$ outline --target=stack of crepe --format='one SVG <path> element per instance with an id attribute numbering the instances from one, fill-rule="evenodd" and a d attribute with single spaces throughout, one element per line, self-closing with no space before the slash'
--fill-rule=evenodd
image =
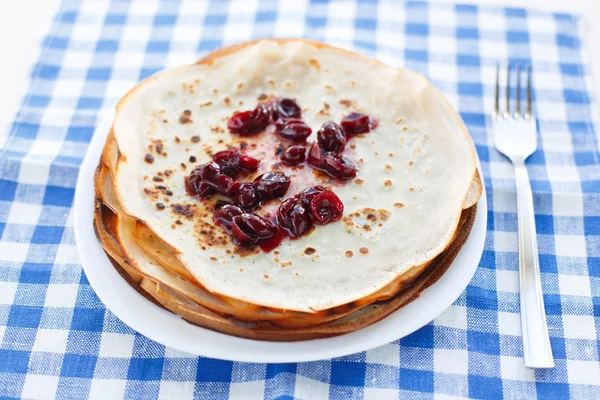
<path id="1" fill-rule="evenodd" d="M 96 203 L 94 225 L 99 241 L 121 275 L 145 297 L 198 326 L 241 337 L 277 341 L 307 340 L 344 334 L 372 324 L 414 299 L 447 269 L 469 235 L 481 190 L 473 144 L 460 118 L 444 98 L 425 78 L 406 70 L 394 68 L 350 52 L 319 43 L 302 40 L 259 40 L 217 50 L 197 63 L 160 73 L 136 86 L 118 103 L 116 116 L 95 176 Z M 200 201 L 186 194 L 184 179 L 194 167 L 210 160 L 213 153 L 229 148 L 240 149 L 261 160 L 260 169 L 246 179 L 277 168 L 291 177 L 292 184 L 285 197 L 290 197 L 309 186 L 322 185 L 334 190 L 346 207 L 341 221 L 317 227 L 309 235 L 293 240 L 285 240 L 271 252 L 238 246 L 211 218 L 219 196 Z M 252 136 L 231 135 L 226 129 L 227 119 L 236 111 L 254 108 L 257 102 L 283 96 L 293 98 L 303 107 L 303 119 L 316 132 L 325 121 L 338 120 L 352 111 L 372 113 L 380 123 L 377 129 L 354 139 L 344 154 L 360 167 L 357 179 L 344 183 L 306 168 L 282 167 L 273 148 L 278 144 L 271 131 Z M 281 201 L 275 200 L 255 211 L 262 215 L 273 215 Z"/>

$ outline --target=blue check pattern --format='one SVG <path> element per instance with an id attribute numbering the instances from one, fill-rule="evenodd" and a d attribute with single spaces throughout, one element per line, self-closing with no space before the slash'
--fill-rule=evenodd
<path id="1" fill-rule="evenodd" d="M 125 1 L 65 0 L 41 46 L 39 59 L 32 70 L 29 86 L 0 152 L 0 398 L 283 398 L 318 399 L 454 398 L 525 399 L 600 398 L 600 181 L 599 156 L 587 53 L 582 43 L 581 20 L 570 14 L 552 14 L 522 9 L 388 1 L 161 1 L 149 0 Z M 247 364 L 196 357 L 162 346 L 131 330 L 102 305 L 83 274 L 73 235 L 72 205 L 78 168 L 100 115 L 140 80 L 161 69 L 190 62 L 221 46 L 254 38 L 273 36 L 310 38 L 351 49 L 394 65 L 403 66 L 428 76 L 460 112 L 474 140 L 482 164 L 488 196 L 488 228 L 484 254 L 473 280 L 455 304 L 432 322 L 408 337 L 376 349 L 332 360 L 295 364 Z M 530 371 L 524 368 L 519 316 L 515 190 L 511 166 L 492 146 L 489 113 L 493 100 L 496 61 L 531 63 L 534 71 L 534 94 L 539 126 L 539 150 L 527 162 L 533 188 L 546 310 L 556 366 L 553 370 Z"/>

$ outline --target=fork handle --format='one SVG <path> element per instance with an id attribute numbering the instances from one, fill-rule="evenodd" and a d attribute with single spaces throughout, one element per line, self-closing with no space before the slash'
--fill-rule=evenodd
<path id="1" fill-rule="evenodd" d="M 520 301 L 524 357 L 525 366 L 531 368 L 554 368 L 554 363 L 547 326 L 541 285 L 540 270 L 532 194 L 528 173 L 523 160 L 519 160 L 514 163 L 517 197 L 518 219 L 519 257 Z"/>

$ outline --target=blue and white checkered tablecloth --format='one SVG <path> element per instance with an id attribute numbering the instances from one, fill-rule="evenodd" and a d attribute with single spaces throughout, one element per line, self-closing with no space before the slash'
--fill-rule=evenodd
<path id="1" fill-rule="evenodd" d="M 237 398 L 364 399 L 411 398 L 600 398 L 600 165 L 587 53 L 582 40 L 582 20 L 573 15 L 545 13 L 522 9 L 388 1 L 126 1 L 66 0 L 56 16 L 31 73 L 29 87 L 0 153 L 0 397 L 14 398 Z M 488 196 L 489 222 L 484 254 L 474 279 L 455 304 L 432 322 L 410 336 L 377 349 L 337 359 L 297 364 L 249 364 L 201 358 L 166 348 L 129 329 L 102 305 L 83 274 L 73 235 L 72 204 L 77 172 L 101 110 L 109 107 L 132 86 L 159 69 L 193 61 L 217 47 L 244 40 L 266 36 L 307 37 L 343 47 L 425 74 L 441 89 L 460 112 L 473 137 L 483 168 Z M 556 368 L 536 371 L 524 369 L 519 315 L 516 204 L 511 164 L 493 148 L 488 113 L 492 107 L 496 61 L 532 63 L 540 148 L 527 162 L 533 188 L 546 310 Z"/>

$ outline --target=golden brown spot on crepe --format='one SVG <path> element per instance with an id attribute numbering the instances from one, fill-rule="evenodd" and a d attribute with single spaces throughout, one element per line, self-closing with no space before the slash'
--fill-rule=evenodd
<path id="1" fill-rule="evenodd" d="M 198 143 L 200 141 L 200 137 L 199 135 L 195 135 L 190 138 L 190 139 L 192 143 Z"/>
<path id="2" fill-rule="evenodd" d="M 152 181 L 159 182 L 163 182 L 164 180 L 164 179 L 158 176 L 154 176 L 152 179 L 154 180 Z"/>
<path id="3" fill-rule="evenodd" d="M 223 101 L 224 101 L 224 104 L 228 106 L 231 105 L 231 99 L 229 97 L 225 97 Z"/>
<path id="4" fill-rule="evenodd" d="M 189 158 L 189 162 L 192 163 L 198 162 L 197 161 L 197 160 L 195 156 L 190 156 Z"/>
<path id="5" fill-rule="evenodd" d="M 389 153 L 388 156 L 388 157 L 393 158 L 394 156 L 394 154 L 393 153 Z"/>
<path id="6" fill-rule="evenodd" d="M 354 86 L 356 85 L 356 82 L 355 81 L 351 81 L 351 85 Z"/>
<path id="7" fill-rule="evenodd" d="M 406 131 L 409 129 L 406 127 L 407 126 L 403 127 L 403 129 L 401 130 Z"/>
<path id="8" fill-rule="evenodd" d="M 188 124 L 193 122 L 189 117 L 185 116 L 181 116 L 179 119 L 179 123 L 184 124 Z"/>
<path id="9" fill-rule="evenodd" d="M 369 250 L 368 248 L 364 247 L 360 247 L 359 250 L 360 253 L 363 254 L 368 254 Z"/>
<path id="10" fill-rule="evenodd" d="M 154 157 L 153 155 L 148 153 L 148 154 L 145 155 L 144 160 L 146 163 L 151 164 L 154 162 Z"/>
<path id="11" fill-rule="evenodd" d="M 330 107 L 329 104 L 325 103 L 324 102 L 323 107 L 317 114 L 319 116 L 329 116 L 331 115 L 329 109 L 330 111 Z"/>
<path id="12" fill-rule="evenodd" d="M 268 80 L 268 84 L 273 88 L 275 88 L 275 82 L 271 79 L 272 80 Z"/>
<path id="13" fill-rule="evenodd" d="M 356 178 L 354 181 L 354 183 L 358 185 L 362 185 L 364 182 L 365 181 L 359 178 Z"/>
<path id="14" fill-rule="evenodd" d="M 183 170 L 185 170 L 187 168 L 186 164 L 182 162 L 180 165 Z"/>
<path id="15" fill-rule="evenodd" d="M 213 94 L 217 94 L 218 92 L 218 88 L 217 90 L 216 88 L 212 90 Z"/>
<path id="16" fill-rule="evenodd" d="M 213 104 L 212 101 L 208 101 L 208 102 L 201 104 L 200 103 L 200 107 L 204 107 L 211 106 Z"/>
<path id="17" fill-rule="evenodd" d="M 180 221 L 179 219 L 175 221 L 175 224 L 180 225 L 182 225 L 181 219 Z"/>
<path id="18" fill-rule="evenodd" d="M 393 167 L 389 164 L 385 164 L 384 169 L 385 171 L 389 171 L 393 170 Z"/>
<path id="19" fill-rule="evenodd" d="M 397 123 L 398 125 L 402 123 L 404 120 L 401 116 L 400 119 L 399 117 L 396 121 L 396 125 Z"/>
<path id="20" fill-rule="evenodd" d="M 377 156 L 380 154 L 378 152 L 374 152 L 374 155 Z"/>
<path id="21" fill-rule="evenodd" d="M 394 207 L 399 208 L 403 208 L 404 206 L 404 204 L 399 202 L 395 202 L 394 205 Z"/>
<path id="22" fill-rule="evenodd" d="M 216 262 L 218 261 L 218 258 L 213 256 L 211 256 L 210 259 L 211 261 Z"/>
<path id="23" fill-rule="evenodd" d="M 316 251 L 315 249 L 311 247 L 307 247 L 306 249 L 305 247 L 304 254 L 309 255 L 311 255 L 315 253 Z"/>
<path id="24" fill-rule="evenodd" d="M 354 254 L 351 250 L 347 250 L 345 253 L 346 258 L 352 258 Z"/>
<path id="25" fill-rule="evenodd" d="M 244 269 L 242 268 L 239 269 L 240 272 L 244 272 Z"/>
<path id="26" fill-rule="evenodd" d="M 194 208 L 192 205 L 188 204 L 181 204 L 175 203 L 177 204 L 171 204 L 171 208 L 174 213 L 185 216 L 188 219 L 193 217 L 194 215 Z"/>
<path id="27" fill-rule="evenodd" d="M 309 64 L 318 70 L 320 70 L 320 63 L 315 59 L 309 59 Z"/>
<path id="28" fill-rule="evenodd" d="M 299 276 L 300 275 L 299 272 L 295 272 L 295 276 Z"/>
<path id="29" fill-rule="evenodd" d="M 336 93 L 335 87 L 334 89 L 333 87 L 329 85 L 325 85 L 325 89 L 329 91 L 331 93 Z"/>
<path id="30" fill-rule="evenodd" d="M 391 187 L 393 184 L 391 180 L 385 180 L 384 182 L 384 186 L 387 187 Z"/>
<path id="31" fill-rule="evenodd" d="M 285 87 L 285 88 L 290 89 L 292 87 L 292 83 L 288 81 L 284 83 Z"/>
<path id="32" fill-rule="evenodd" d="M 241 83 L 238 83 L 237 87 L 238 89 L 242 89 L 244 85 L 243 82 L 239 82 Z"/>
<path id="33" fill-rule="evenodd" d="M 257 98 L 257 100 L 261 101 L 267 99 L 268 96 L 267 95 L 263 93 L 264 94 L 260 94 Z"/>
<path id="34" fill-rule="evenodd" d="M 224 133 L 224 129 L 222 127 L 218 126 L 211 126 L 210 130 L 214 133 Z"/>
<path id="35" fill-rule="evenodd" d="M 413 192 L 414 190 L 415 189 L 411 187 L 410 189 L 409 187 L 409 191 Z"/>
<path id="36" fill-rule="evenodd" d="M 155 149 L 158 154 L 163 154 L 164 145 L 160 142 L 155 145 Z"/>
<path id="37" fill-rule="evenodd" d="M 283 268 L 293 265 L 292 264 L 292 262 L 290 261 L 286 262 L 284 262 L 279 265 Z"/>
<path id="38" fill-rule="evenodd" d="M 351 106 L 352 105 L 352 101 L 347 99 L 341 99 L 337 102 L 347 108 Z"/>
<path id="39" fill-rule="evenodd" d="M 168 122 L 168 120 L 167 119 L 163 119 L 162 123 L 163 122 L 165 124 L 169 123 Z"/>
<path id="40" fill-rule="evenodd" d="M 356 144 L 352 143 L 351 145 L 350 143 L 350 148 L 354 150 L 355 148 L 356 150 Z"/>
<path id="41" fill-rule="evenodd" d="M 269 275 L 265 274 L 262 276 L 266 279 L 269 279 Z"/>
<path id="42" fill-rule="evenodd" d="M 361 163 L 364 163 L 365 162 L 363 158 L 359 159 L 360 164 Z"/>
<path id="43" fill-rule="evenodd" d="M 162 203 L 158 203 L 157 202 L 156 207 L 159 210 L 163 210 L 165 209 L 165 205 Z"/>

